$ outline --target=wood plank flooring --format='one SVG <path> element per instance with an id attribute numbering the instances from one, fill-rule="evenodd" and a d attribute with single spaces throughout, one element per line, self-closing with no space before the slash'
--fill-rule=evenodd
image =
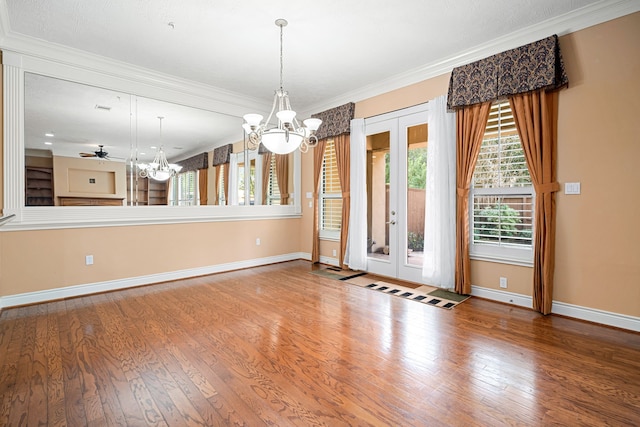
<path id="1" fill-rule="evenodd" d="M 448 311 L 311 274 L 311 264 L 301 260 L 274 265 L 6 310 L 0 314 L 0 426 L 218 426 L 235 425 L 258 426 L 510 426 L 587 425 L 640 426 L 640 334 L 555 316 L 541 316 L 532 311 L 473 298 Z"/>

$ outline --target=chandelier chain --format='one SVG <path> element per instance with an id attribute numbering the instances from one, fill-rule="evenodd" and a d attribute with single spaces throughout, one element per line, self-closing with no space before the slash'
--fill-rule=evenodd
<path id="1" fill-rule="evenodd" d="M 280 90 L 283 91 L 283 26 L 285 25 L 279 25 L 280 27 Z"/>

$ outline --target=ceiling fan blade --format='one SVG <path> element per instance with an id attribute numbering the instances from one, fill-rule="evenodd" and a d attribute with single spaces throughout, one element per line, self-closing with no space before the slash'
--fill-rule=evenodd
<path id="1" fill-rule="evenodd" d="M 82 152 L 78 154 L 82 157 L 96 157 L 96 154 L 94 153 L 84 153 Z"/>

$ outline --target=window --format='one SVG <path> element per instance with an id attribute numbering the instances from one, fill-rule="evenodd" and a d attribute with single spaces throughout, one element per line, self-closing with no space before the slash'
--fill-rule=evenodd
<path id="1" fill-rule="evenodd" d="M 180 173 L 171 180 L 169 191 L 169 206 L 192 206 L 199 205 L 198 175 L 198 171 L 189 171 Z"/>
<path id="2" fill-rule="evenodd" d="M 470 197 L 470 216 L 472 235 L 470 247 L 470 255 L 475 258 L 484 258 L 519 263 L 530 263 L 532 258 L 533 213 L 534 192 L 521 143 L 508 101 L 499 101 L 492 106 L 480 152 L 474 172 Z"/>
<path id="3" fill-rule="evenodd" d="M 272 153 L 268 174 L 268 179 L 267 196 L 266 201 L 267 205 L 281 205 L 281 199 L 278 181 L 277 182 L 276 163 L 276 156 Z"/>
<path id="4" fill-rule="evenodd" d="M 320 238 L 339 239 L 340 237 L 342 208 L 342 197 L 337 165 L 335 146 L 334 140 L 329 140 L 326 145 L 322 167 L 319 200 Z"/>
<path id="5" fill-rule="evenodd" d="M 243 205 L 247 204 L 245 199 L 247 194 L 246 190 L 245 181 L 247 177 L 245 167 L 244 156 L 239 155 L 240 161 L 238 161 L 236 174 L 237 184 L 237 195 L 238 205 Z M 256 162 L 255 158 L 249 160 L 249 168 L 248 175 L 249 183 L 248 196 L 249 200 L 248 205 L 255 205 L 255 181 L 256 167 L 255 169 Z"/>

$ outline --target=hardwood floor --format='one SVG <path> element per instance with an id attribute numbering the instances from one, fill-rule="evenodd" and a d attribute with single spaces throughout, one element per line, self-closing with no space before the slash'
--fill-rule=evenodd
<path id="1" fill-rule="evenodd" d="M 308 261 L 292 262 L 7 310 L 0 315 L 0 426 L 205 425 L 289 425 L 456 426 L 640 425 L 640 334 L 555 316 L 544 317 L 531 311 L 473 298 L 448 311 L 311 274 Z"/>

